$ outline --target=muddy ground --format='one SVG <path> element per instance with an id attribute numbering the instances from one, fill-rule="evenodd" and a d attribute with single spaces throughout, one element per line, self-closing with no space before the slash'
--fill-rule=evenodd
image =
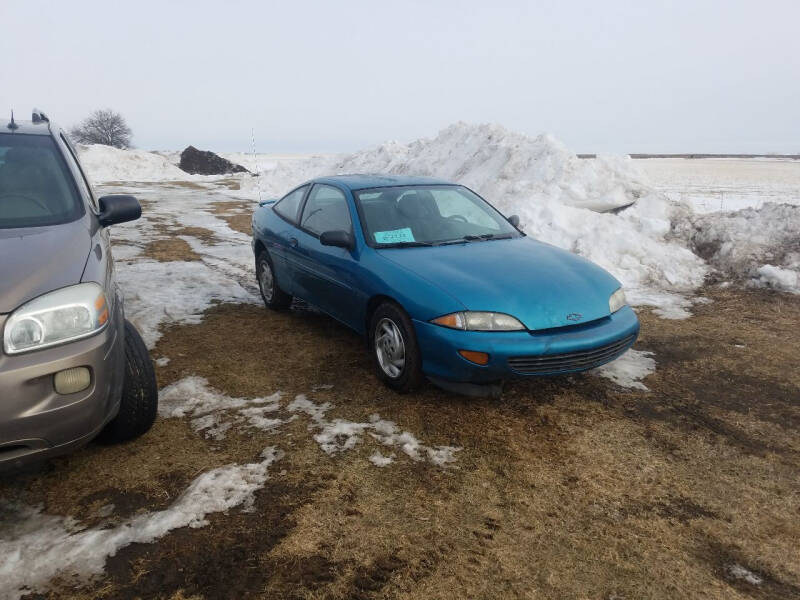
<path id="1" fill-rule="evenodd" d="M 708 288 L 710 303 L 697 306 L 692 319 L 671 322 L 640 310 L 643 330 L 635 348 L 654 351 L 658 370 L 644 380 L 650 391 L 629 390 L 597 376 L 579 375 L 516 382 L 507 386 L 502 400 L 467 399 L 429 387 L 414 395 L 399 396 L 377 383 L 361 339 L 329 318 L 303 309 L 276 313 L 254 305 L 220 305 L 209 311 L 201 324 L 169 327 L 152 354 L 171 360 L 157 371 L 161 387 L 193 374 L 205 377 L 213 387 L 237 397 L 262 396 L 278 390 L 335 404 L 332 415 L 359 421 L 376 412 L 429 443 L 462 447 L 453 466 L 446 469 L 401 457 L 384 469 L 365 460 L 374 447 L 364 441 L 351 452 L 330 456 L 321 451 L 302 419 L 289 423 L 279 434 L 235 429 L 222 441 L 203 439 L 182 419 L 160 419 L 145 438 L 120 446 L 91 445 L 78 453 L 0 482 L 0 497 L 43 507 L 46 513 L 72 516 L 85 525 L 95 525 L 100 507 L 114 504 L 113 520 L 167 507 L 199 473 L 221 465 L 255 461 L 265 446 L 275 445 L 285 452 L 256 498 L 254 511 L 210 514 L 207 527 L 178 529 L 152 544 L 130 544 L 108 560 L 104 575 L 89 582 L 61 581 L 43 598 L 678 598 L 800 598 L 800 369 L 800 299 L 776 293 Z"/>

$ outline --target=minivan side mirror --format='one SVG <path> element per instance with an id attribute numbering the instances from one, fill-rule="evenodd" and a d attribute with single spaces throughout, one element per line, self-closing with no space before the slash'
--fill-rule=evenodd
<path id="1" fill-rule="evenodd" d="M 319 240 L 322 245 L 340 247 L 348 249 L 352 249 L 354 246 L 353 236 L 349 232 L 342 230 L 332 230 L 321 233 Z"/>
<path id="2" fill-rule="evenodd" d="M 507 219 L 510 224 L 516 228 L 520 227 L 519 226 L 520 220 L 518 215 L 512 215 L 507 218 Z"/>
<path id="3" fill-rule="evenodd" d="M 140 218 L 141 214 L 141 207 L 139 202 L 133 195 L 110 195 L 99 198 L 100 213 L 98 218 L 101 226 L 106 227 L 115 224 L 131 221 Z"/>

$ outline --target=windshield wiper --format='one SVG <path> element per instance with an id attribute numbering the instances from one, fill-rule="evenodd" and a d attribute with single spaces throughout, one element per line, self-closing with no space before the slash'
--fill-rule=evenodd
<path id="1" fill-rule="evenodd" d="M 436 245 L 430 242 L 412 241 L 403 241 L 401 242 L 397 242 L 382 244 L 377 247 L 379 249 L 392 248 L 413 247 L 432 246 Z"/>
<path id="2" fill-rule="evenodd" d="M 484 234 L 476 235 L 469 234 L 457 239 L 443 241 L 434 245 L 446 245 L 477 241 L 482 241 L 500 239 L 508 239 L 512 238 L 512 234 L 508 233 L 501 234 L 488 233 Z"/>
<path id="3" fill-rule="evenodd" d="M 482 234 L 480 237 L 485 240 L 509 239 L 510 239 L 514 236 L 510 233 L 506 233 L 500 234 L 487 233 L 489 234 Z"/>

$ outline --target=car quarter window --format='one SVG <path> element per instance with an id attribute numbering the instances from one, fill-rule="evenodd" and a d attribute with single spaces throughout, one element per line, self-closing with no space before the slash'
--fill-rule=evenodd
<path id="1" fill-rule="evenodd" d="M 308 188 L 308 184 L 291 192 L 274 205 L 274 209 L 280 216 L 293 223 L 297 223 L 300 206 L 303 198 Z"/>
<path id="2" fill-rule="evenodd" d="M 311 191 L 305 205 L 300 227 L 318 236 L 325 231 L 333 231 L 338 230 L 351 231 L 351 218 L 345 194 L 338 188 L 322 184 L 316 184 Z"/>

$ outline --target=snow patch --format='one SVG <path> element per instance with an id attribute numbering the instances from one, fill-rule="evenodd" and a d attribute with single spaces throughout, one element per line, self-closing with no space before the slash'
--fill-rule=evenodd
<path id="1" fill-rule="evenodd" d="M 328 420 L 325 413 L 333 407 L 330 403 L 316 404 L 303 395 L 298 395 L 287 407 L 288 411 L 303 413 L 311 417 L 310 430 L 320 430 L 314 436 L 321 449 L 328 454 L 332 455 L 353 449 L 360 441 L 363 434 L 367 433 L 381 444 L 393 447 L 403 452 L 415 461 L 427 460 L 433 464 L 443 467 L 455 462 L 455 454 L 462 448 L 450 446 L 437 446 L 433 447 L 422 444 L 413 434 L 398 429 L 394 422 L 381 419 L 377 414 L 370 415 L 367 423 L 358 423 L 343 419 Z M 377 464 L 371 457 L 372 464 Z"/>
<path id="2" fill-rule="evenodd" d="M 161 336 L 160 327 L 163 323 L 195 324 L 201 322 L 203 313 L 216 302 L 255 303 L 257 299 L 254 293 L 247 290 L 226 274 L 210 268 L 202 262 L 161 262 L 149 259 L 129 263 L 121 262 L 116 264 L 119 280 L 126 298 L 126 314 L 141 334 L 148 348 L 152 349 Z"/>
<path id="3" fill-rule="evenodd" d="M 273 413 L 279 409 L 282 392 L 276 392 L 268 396 L 253 398 L 237 398 L 228 396 L 211 387 L 205 377 L 189 376 L 164 388 L 159 392 L 159 415 L 164 418 L 175 418 L 190 417 L 193 429 L 208 438 L 218 440 L 224 439 L 227 431 L 237 422 L 253 428 L 270 431 L 289 420 L 267 417 L 266 413 Z"/>
<path id="4" fill-rule="evenodd" d="M 384 467 L 390 465 L 394 460 L 394 454 L 387 456 L 383 456 L 380 451 L 376 450 L 368 459 L 373 465 L 380 467 Z"/>
<path id="5" fill-rule="evenodd" d="M 4 507 L 5 518 L 20 523 L 5 532 L 11 536 L 0 541 L 0 578 L 7 598 L 16 599 L 29 592 L 43 589 L 49 580 L 58 575 L 85 578 L 102 572 L 107 558 L 113 556 L 122 548 L 133 543 L 150 543 L 175 529 L 187 526 L 197 528 L 207 525 L 206 516 L 211 513 L 227 511 L 240 505 L 245 510 L 252 510 L 255 492 L 262 487 L 269 478 L 268 469 L 282 454 L 270 446 L 262 453 L 260 462 L 239 465 L 233 464 L 217 468 L 202 474 L 194 480 L 174 504 L 165 510 L 138 515 L 110 529 L 93 528 L 83 529 L 72 519 L 43 514 L 40 510 L 23 507 Z"/>
<path id="6" fill-rule="evenodd" d="M 730 575 L 738 579 L 741 579 L 753 585 L 759 585 L 763 582 L 763 578 L 743 566 L 734 563 L 734 564 L 728 566 L 728 571 Z"/>
<path id="7" fill-rule="evenodd" d="M 611 380 L 621 386 L 646 391 L 649 390 L 640 380 L 655 372 L 656 362 L 652 357 L 654 352 L 629 349 L 625 354 L 613 361 L 589 372 Z"/>

